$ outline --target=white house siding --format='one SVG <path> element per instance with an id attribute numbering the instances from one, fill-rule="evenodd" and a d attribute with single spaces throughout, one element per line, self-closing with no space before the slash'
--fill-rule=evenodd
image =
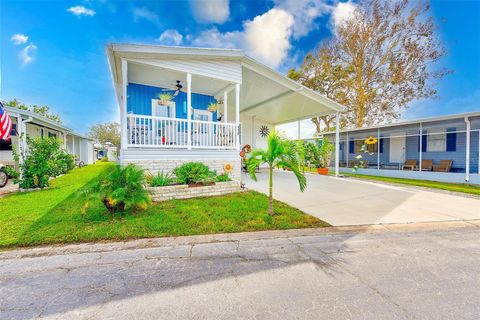
<path id="1" fill-rule="evenodd" d="M 233 165 L 233 170 L 230 174 L 231 178 L 238 181 L 241 181 L 241 159 L 238 151 L 216 150 L 163 150 L 143 148 L 130 148 L 122 151 L 121 158 L 121 164 L 126 165 L 132 163 L 141 167 L 155 174 L 162 171 L 166 173 L 171 172 L 177 167 L 187 162 L 201 162 L 208 166 L 211 170 L 215 170 L 219 174 L 224 173 L 224 166 L 227 162 Z"/>
<path id="2" fill-rule="evenodd" d="M 241 64 L 239 61 L 217 60 L 189 59 L 147 59 L 140 62 L 142 62 L 169 69 L 184 72 L 189 72 L 197 75 L 219 79 L 236 83 L 242 83 L 242 73 Z"/>
<path id="3" fill-rule="evenodd" d="M 241 140 L 242 146 L 248 144 L 253 148 L 258 148 L 263 149 L 267 148 L 267 137 L 262 137 L 260 134 L 260 130 L 261 126 L 267 126 L 270 130 L 274 130 L 274 126 L 258 119 L 254 117 L 241 114 L 240 116 L 242 128 L 241 126 L 242 139 Z"/>

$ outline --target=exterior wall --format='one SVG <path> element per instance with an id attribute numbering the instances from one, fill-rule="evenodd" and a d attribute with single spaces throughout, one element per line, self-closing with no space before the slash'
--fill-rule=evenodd
<path id="1" fill-rule="evenodd" d="M 256 148 L 265 149 L 267 146 L 267 137 L 262 137 L 260 134 L 260 130 L 261 126 L 267 126 L 271 131 L 275 129 L 274 126 L 269 124 L 254 117 L 240 114 L 240 119 L 242 127 L 241 128 L 241 142 L 242 146 L 248 143 L 252 148 Z"/>
<path id="2" fill-rule="evenodd" d="M 179 185 L 160 187 L 148 187 L 147 189 L 151 196 L 153 202 L 158 202 L 165 201 L 175 199 L 185 199 L 197 197 L 217 196 L 241 191 L 239 181 L 231 181 L 227 182 L 217 182 L 215 185 L 199 187 L 190 187 L 187 185 Z"/>
<path id="3" fill-rule="evenodd" d="M 127 113 L 139 114 L 140 115 L 152 115 L 152 99 L 157 99 L 159 94 L 165 92 L 164 88 L 134 83 L 129 83 L 127 87 Z M 217 101 L 213 96 L 205 95 L 192 92 L 192 109 L 207 110 L 209 103 Z M 174 99 L 175 104 L 176 118 L 187 119 L 187 94 L 181 91 Z M 216 122 L 217 114 L 215 111 L 212 116 L 212 120 Z M 172 90 L 168 89 L 166 90 L 170 91 Z"/>
<path id="4" fill-rule="evenodd" d="M 233 170 L 229 176 L 234 180 L 241 181 L 241 159 L 238 151 L 212 150 L 163 150 L 140 148 L 131 148 L 122 151 L 120 163 L 124 165 L 131 163 L 135 164 L 155 174 L 161 171 L 166 172 L 171 172 L 177 167 L 187 162 L 201 162 L 208 166 L 211 170 L 215 170 L 219 174 L 224 172 L 223 166 L 227 163 L 233 164 Z"/>

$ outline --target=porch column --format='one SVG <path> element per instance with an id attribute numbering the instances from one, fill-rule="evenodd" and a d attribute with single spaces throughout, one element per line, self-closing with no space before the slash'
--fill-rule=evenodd
<path id="1" fill-rule="evenodd" d="M 240 150 L 240 130 L 239 126 L 240 122 L 240 84 L 236 84 L 235 89 L 236 94 L 235 97 L 235 102 L 236 102 L 235 106 L 236 116 L 235 120 L 237 135 L 237 149 Z"/>
<path id="2" fill-rule="evenodd" d="M 423 141 L 423 127 L 421 122 L 420 121 L 419 128 L 419 169 L 418 169 L 420 173 L 422 170 L 422 159 Z"/>
<path id="3" fill-rule="evenodd" d="M 228 100 L 228 91 L 224 91 L 224 122 L 227 123 L 228 121 L 228 102 L 227 104 Z"/>
<path id="4" fill-rule="evenodd" d="M 76 153 L 76 147 L 75 140 L 75 136 L 72 136 L 72 153 L 75 157 Z"/>
<path id="5" fill-rule="evenodd" d="M 340 114 L 338 111 L 336 114 L 336 119 L 335 138 L 335 176 L 338 177 L 339 175 L 339 141 L 340 135 L 339 137 L 340 131 Z"/>
<path id="6" fill-rule="evenodd" d="M 346 136 L 346 141 L 344 145 L 344 151 L 346 154 L 346 168 L 349 168 L 349 149 L 350 145 L 349 140 L 349 135 L 347 131 Z"/>
<path id="7" fill-rule="evenodd" d="M 67 147 L 66 136 L 67 136 L 65 132 L 62 133 L 63 139 L 63 147 L 66 151 Z"/>
<path id="8" fill-rule="evenodd" d="M 191 150 L 192 139 L 191 135 L 192 131 L 191 125 L 192 127 L 191 116 L 192 118 L 191 93 L 191 84 L 192 80 L 191 73 L 187 73 L 187 127 L 187 142 L 188 150 Z"/>
<path id="9" fill-rule="evenodd" d="M 380 168 L 380 128 L 378 128 L 377 131 L 377 144 L 378 142 L 377 149 L 377 170 L 381 169 Z"/>
<path id="10" fill-rule="evenodd" d="M 465 180 L 467 183 L 470 179 L 470 156 L 471 132 L 471 126 L 470 121 L 468 117 L 466 117 L 464 118 L 466 125 L 466 167 Z"/>
<path id="11" fill-rule="evenodd" d="M 301 134 L 301 129 L 300 120 L 298 120 L 298 128 L 297 139 L 300 140 Z"/>
<path id="12" fill-rule="evenodd" d="M 19 165 L 23 164 L 23 155 L 25 151 L 26 139 L 26 134 L 24 130 L 24 127 L 23 120 L 19 114 L 17 117 L 17 129 L 16 127 L 17 133 L 18 146 L 19 154 Z"/>
<path id="13" fill-rule="evenodd" d="M 122 73 L 122 91 L 120 111 L 121 133 L 121 150 L 126 150 L 128 141 L 127 136 L 127 117 L 126 113 L 127 105 L 127 93 L 128 69 L 128 64 L 126 60 L 122 59 L 121 61 Z M 74 137 L 73 140 L 74 142 Z"/>

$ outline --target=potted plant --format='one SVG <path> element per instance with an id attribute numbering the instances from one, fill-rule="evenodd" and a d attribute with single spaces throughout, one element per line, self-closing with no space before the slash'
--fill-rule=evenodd
<path id="1" fill-rule="evenodd" d="M 331 155 L 334 149 L 334 145 L 329 142 L 326 138 L 324 138 L 320 141 L 320 145 L 318 151 L 318 158 L 315 164 L 318 173 L 322 175 L 328 175 L 329 170 L 328 168 L 329 162 L 330 164 Z"/>
<path id="2" fill-rule="evenodd" d="M 218 107 L 218 103 L 216 102 L 212 102 L 208 104 L 207 110 L 211 112 L 217 112 Z"/>
<path id="3" fill-rule="evenodd" d="M 158 95 L 158 104 L 161 105 L 166 105 L 171 101 L 172 101 L 174 97 L 173 94 L 169 93 L 162 93 Z"/>

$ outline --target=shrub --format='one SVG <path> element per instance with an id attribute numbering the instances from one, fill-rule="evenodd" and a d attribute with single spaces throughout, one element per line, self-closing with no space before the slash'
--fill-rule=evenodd
<path id="1" fill-rule="evenodd" d="M 64 150 L 62 148 L 62 141 L 52 137 L 46 138 L 36 138 L 34 139 L 27 137 L 28 153 L 23 153 L 23 162 L 20 166 L 20 170 L 21 174 L 19 182 L 20 187 L 24 189 L 31 188 L 44 188 L 49 186 L 49 179 L 65 173 L 72 169 L 74 166 L 74 157 L 70 155 Z M 18 161 L 18 156 L 16 153 L 15 157 Z"/>
<path id="2" fill-rule="evenodd" d="M 90 193 L 94 195 L 99 195 L 101 200 L 110 213 L 120 212 L 129 209 L 135 210 L 138 209 L 145 209 L 150 202 L 150 197 L 144 186 L 145 182 L 145 175 L 143 169 L 131 164 L 124 167 L 117 165 L 107 174 L 101 178 L 99 182 L 92 187 Z"/>
<path id="3" fill-rule="evenodd" d="M 168 186 L 176 182 L 176 180 L 171 174 L 167 173 L 166 173 L 162 172 L 158 172 L 157 175 L 151 177 L 149 184 L 154 187 Z"/>
<path id="4" fill-rule="evenodd" d="M 181 184 L 190 184 L 201 183 L 205 184 L 207 183 L 214 182 L 216 174 L 214 172 L 210 171 L 208 167 L 204 164 L 199 162 L 188 162 L 174 169 L 174 173 L 177 178 L 177 181 Z"/>
<path id="5" fill-rule="evenodd" d="M 218 175 L 216 178 L 216 181 L 219 182 L 226 182 L 231 181 L 231 179 L 227 173 L 223 173 L 225 174 Z"/>

